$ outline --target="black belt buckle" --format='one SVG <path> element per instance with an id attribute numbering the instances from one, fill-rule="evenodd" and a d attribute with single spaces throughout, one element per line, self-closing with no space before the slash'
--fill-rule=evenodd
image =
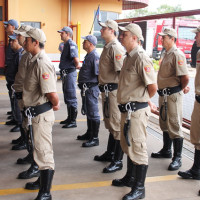
<path id="1" fill-rule="evenodd" d="M 99 84 L 99 88 L 101 92 L 105 92 L 105 90 L 109 90 L 107 91 L 110 92 L 117 89 L 118 88 L 118 84 L 116 83 L 106 83 L 108 84 L 100 85 Z"/>

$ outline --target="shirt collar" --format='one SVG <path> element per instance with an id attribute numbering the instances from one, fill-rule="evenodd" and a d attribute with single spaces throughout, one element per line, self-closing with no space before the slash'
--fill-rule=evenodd
<path id="1" fill-rule="evenodd" d="M 44 50 L 41 50 L 40 52 L 33 57 L 31 58 L 30 62 L 33 62 L 37 60 L 38 57 L 39 59 L 40 55 L 42 55 L 44 52 Z"/>
<path id="2" fill-rule="evenodd" d="M 170 54 L 172 52 L 177 48 L 175 44 L 169 49 L 170 50 L 166 52 L 166 54 Z"/>
<path id="3" fill-rule="evenodd" d="M 115 38 L 115 39 L 106 44 L 105 45 L 106 48 L 108 48 L 113 44 L 117 42 L 117 38 Z"/>
<path id="4" fill-rule="evenodd" d="M 140 51 L 140 46 L 139 45 L 133 49 L 130 53 L 127 53 L 127 55 L 131 57 L 137 52 L 138 52 L 139 49 Z"/>
<path id="5" fill-rule="evenodd" d="M 91 52 L 86 54 L 85 58 L 91 56 L 89 55 L 95 54 L 93 53 L 97 50 L 95 49 L 94 48 Z"/>

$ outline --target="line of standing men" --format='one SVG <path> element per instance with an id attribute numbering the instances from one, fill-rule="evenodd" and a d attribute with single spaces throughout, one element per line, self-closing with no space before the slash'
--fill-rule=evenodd
<path id="1" fill-rule="evenodd" d="M 140 46 L 140 41 L 143 38 L 141 28 L 135 24 L 131 24 L 124 27 L 119 27 L 122 32 L 120 35 L 120 39 L 127 52 L 125 58 L 125 51 L 117 39 L 118 24 L 112 20 L 108 20 L 104 23 L 98 23 L 102 27 L 101 34 L 106 43 L 102 52 L 99 62 L 99 77 L 98 75 L 99 86 L 102 96 L 102 100 L 104 123 L 110 134 L 108 140 L 107 149 L 105 153 L 100 156 L 95 156 L 93 160 L 100 161 L 109 161 L 111 164 L 103 169 L 103 173 L 108 173 L 117 171 L 122 169 L 123 165 L 122 160 L 124 151 L 127 155 L 127 171 L 125 176 L 121 179 L 117 179 L 113 180 L 112 185 L 117 186 L 127 186 L 132 188 L 131 192 L 123 197 L 123 200 L 145 198 L 145 189 L 144 184 L 148 166 L 148 157 L 146 143 L 147 134 L 146 129 L 150 113 L 148 103 L 153 111 L 154 106 L 149 99 L 155 94 L 157 87 L 152 61 L 147 55 L 145 51 Z M 176 137 L 173 137 L 174 145 L 174 156 L 172 162 L 169 167 L 169 170 L 177 170 L 181 165 L 181 153 L 183 142 L 181 133 L 182 90 L 186 93 L 186 88 L 188 81 L 186 62 L 183 54 L 180 53 L 175 46 L 176 34 L 174 29 L 166 29 L 163 33 L 159 33 L 163 36 L 163 45 L 167 52 L 162 62 L 160 71 L 158 77 L 160 99 L 160 111 L 163 100 L 164 104 L 164 112 L 166 119 L 162 119 L 162 112 L 160 120 L 161 129 L 164 130 L 164 139 L 165 137 L 166 129 L 172 129 Z M 87 73 L 87 67 L 89 68 L 87 60 L 88 53 L 84 61 L 83 70 L 81 70 L 79 81 L 83 103 L 82 110 L 87 113 L 87 106 L 89 102 L 86 99 L 86 89 L 82 87 L 84 83 L 86 88 L 91 84 L 89 81 L 91 77 Z M 83 147 L 97 146 L 99 142 L 95 136 L 96 141 L 90 135 L 90 120 L 87 119 L 88 129 L 86 133 L 76 138 L 80 140 L 89 140 L 89 142 L 83 143 Z M 94 44 L 92 35 L 84 38 L 84 43 L 89 42 Z M 167 69 L 169 73 L 161 72 L 166 65 L 172 69 Z M 175 102 L 170 103 L 165 99 L 169 98 L 169 100 L 175 96 Z M 163 75 L 167 85 L 163 85 L 162 77 Z M 64 27 L 61 31 L 68 31 L 69 27 Z M 170 59 L 171 53 L 174 53 L 174 59 Z M 171 112 L 174 120 L 170 123 Z M 172 85 L 168 85 L 168 76 Z M 167 103 L 172 106 L 166 109 Z M 81 81 L 85 74 L 86 78 Z M 177 113 L 173 114 L 174 108 Z M 164 123 L 167 119 L 168 124 Z M 83 43 L 83 47 L 87 46 Z M 176 127 L 174 131 L 172 127 Z M 165 95 L 165 89 L 167 92 Z"/>
<path id="2" fill-rule="evenodd" d="M 99 75 L 100 91 L 102 92 L 103 110 L 105 125 L 110 132 L 107 151 L 101 156 L 95 156 L 94 160 L 99 161 L 111 161 L 111 164 L 102 171 L 105 173 L 113 172 L 122 169 L 122 160 L 123 152 L 127 153 L 127 174 L 121 179 L 116 179 L 111 183 L 115 186 L 127 186 L 132 188 L 130 193 L 124 196 L 122 200 L 141 199 L 145 197 L 145 189 L 144 184 L 148 166 L 148 159 L 146 143 L 147 134 L 146 129 L 150 112 L 148 105 L 153 109 L 150 99 L 155 93 L 157 88 L 152 62 L 143 49 L 139 45 L 142 34 L 141 28 L 135 24 L 130 24 L 125 27 L 119 27 L 122 32 L 120 35 L 120 39 L 127 52 L 125 59 L 123 63 L 123 50 L 117 41 L 116 34 L 118 27 L 117 23 L 113 20 L 109 20 L 104 23 L 99 23 L 102 27 L 101 31 L 102 37 L 107 42 L 100 58 L 99 69 Z M 160 126 L 163 131 L 164 145 L 163 149 L 157 154 L 152 154 L 152 157 L 171 157 L 171 152 L 165 152 L 166 140 L 166 132 L 168 133 L 167 140 L 173 140 L 174 148 L 174 156 L 169 166 L 168 170 L 177 170 L 181 165 L 181 154 L 183 143 L 183 137 L 181 134 L 182 106 L 182 93 L 188 92 L 187 84 L 189 80 L 184 55 L 176 48 L 175 43 L 177 36 L 174 29 L 165 29 L 161 34 L 163 45 L 167 51 L 163 58 L 158 76 L 160 115 Z M 26 37 L 25 46 L 34 58 L 30 60 L 34 63 L 28 71 L 35 81 L 32 67 L 37 72 L 37 67 L 48 63 L 42 51 L 46 39 L 40 29 L 33 29 L 20 35 Z M 35 157 L 41 170 L 40 185 L 40 190 L 37 199 L 42 199 L 45 194 L 50 200 L 50 193 L 49 191 L 54 170 L 53 161 L 49 168 L 42 165 L 44 158 L 40 158 L 40 152 L 34 151 Z M 43 81 L 40 83 L 45 95 L 41 97 L 40 105 L 44 100 L 50 100 L 55 110 L 58 109 L 58 100 L 54 91 L 50 91 L 53 87 L 50 89 L 45 81 L 49 80 L 52 75 L 48 68 L 41 72 Z M 192 169 L 179 175 L 184 177 L 197 179 L 199 175 L 198 160 L 198 142 L 195 128 L 190 138 L 195 145 L 195 160 Z M 27 77 L 27 87 L 25 86 L 23 92 L 23 99 L 25 107 L 32 106 L 31 102 L 35 96 L 30 97 L 38 88 L 33 88 L 29 92 L 32 82 Z M 97 146 L 98 144 L 96 136 L 91 137 L 90 117 L 86 103 L 86 110 L 84 106 L 82 111 L 87 113 L 88 122 L 88 131 L 83 136 L 87 136 L 88 142 L 83 143 L 83 148 L 87 144 L 96 144 L 90 146 Z M 82 39 L 84 39 L 84 43 L 88 42 L 93 45 L 93 49 L 84 44 L 84 49 L 89 51 L 85 59 L 86 64 L 88 57 L 93 50 L 96 43 L 95 37 L 87 36 Z M 97 79 L 91 82 L 87 82 L 82 73 L 79 83 L 91 88 L 97 86 Z M 70 115 L 67 124 L 76 125 Z M 200 27 L 195 30 L 197 42 L 199 37 Z M 194 124 L 197 113 L 193 112 L 192 120 Z M 199 102 L 198 90 L 196 90 L 196 101 Z M 121 119 L 117 117 L 117 111 L 121 111 Z M 38 140 L 34 138 L 34 142 L 42 141 L 45 138 L 39 138 Z M 121 123 L 120 130 L 115 128 Z M 119 103 L 119 108 L 115 105 L 115 101 Z M 196 87 L 198 87 L 198 81 L 196 77 Z M 33 128 L 37 131 L 38 125 Z M 70 51 L 72 56 L 77 56 Z M 72 72 L 67 70 L 67 75 Z M 64 28 L 59 32 L 65 32 Z M 200 61 L 197 55 L 197 63 Z M 99 119 L 97 115 L 97 121 L 99 125 Z M 48 121 L 45 114 L 44 119 Z M 79 61 L 73 59 L 75 63 Z M 199 106 L 196 102 L 194 106 Z M 192 126 L 196 128 L 197 124 Z M 75 68 L 79 68 L 77 64 Z M 47 180 L 49 176 L 51 180 Z"/>

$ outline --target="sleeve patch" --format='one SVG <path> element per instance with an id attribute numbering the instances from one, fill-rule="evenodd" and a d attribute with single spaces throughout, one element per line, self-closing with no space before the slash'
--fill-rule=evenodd
<path id="1" fill-rule="evenodd" d="M 75 49 L 75 46 L 70 46 L 70 49 Z"/>
<path id="2" fill-rule="evenodd" d="M 115 56 L 116 60 L 120 60 L 122 57 L 122 55 L 120 54 L 118 54 Z"/>
<path id="3" fill-rule="evenodd" d="M 43 72 L 42 77 L 44 80 L 48 80 L 49 78 L 49 74 L 48 73 L 44 73 Z"/>
<path id="4" fill-rule="evenodd" d="M 195 62 L 199 64 L 200 62 L 200 60 L 198 60 Z"/>
<path id="5" fill-rule="evenodd" d="M 148 74 L 151 70 L 151 66 L 148 66 L 148 65 L 144 67 L 144 69 Z"/>
<path id="6" fill-rule="evenodd" d="M 183 60 L 178 60 L 178 65 L 181 66 L 185 63 L 184 62 Z"/>
<path id="7" fill-rule="evenodd" d="M 99 64 L 99 59 L 96 59 L 95 63 L 96 61 L 96 64 Z"/>

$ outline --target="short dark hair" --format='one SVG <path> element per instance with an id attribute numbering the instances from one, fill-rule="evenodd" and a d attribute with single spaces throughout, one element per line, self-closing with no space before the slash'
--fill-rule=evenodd
<path id="1" fill-rule="evenodd" d="M 66 33 L 70 35 L 71 39 L 73 37 L 73 33 L 64 31 L 66 32 Z"/>
<path id="2" fill-rule="evenodd" d="M 107 27 L 111 30 L 114 30 L 114 35 L 117 36 L 117 34 L 115 30 L 109 27 Z"/>
<path id="3" fill-rule="evenodd" d="M 39 42 L 39 46 L 41 50 L 42 49 L 44 48 L 44 44 Z M 33 38 L 32 37 L 32 42 L 35 42 L 37 40 Z"/>
<path id="4" fill-rule="evenodd" d="M 168 35 L 170 39 L 173 38 L 174 38 L 174 39 L 175 44 L 177 39 L 174 37 L 170 35 Z"/>

